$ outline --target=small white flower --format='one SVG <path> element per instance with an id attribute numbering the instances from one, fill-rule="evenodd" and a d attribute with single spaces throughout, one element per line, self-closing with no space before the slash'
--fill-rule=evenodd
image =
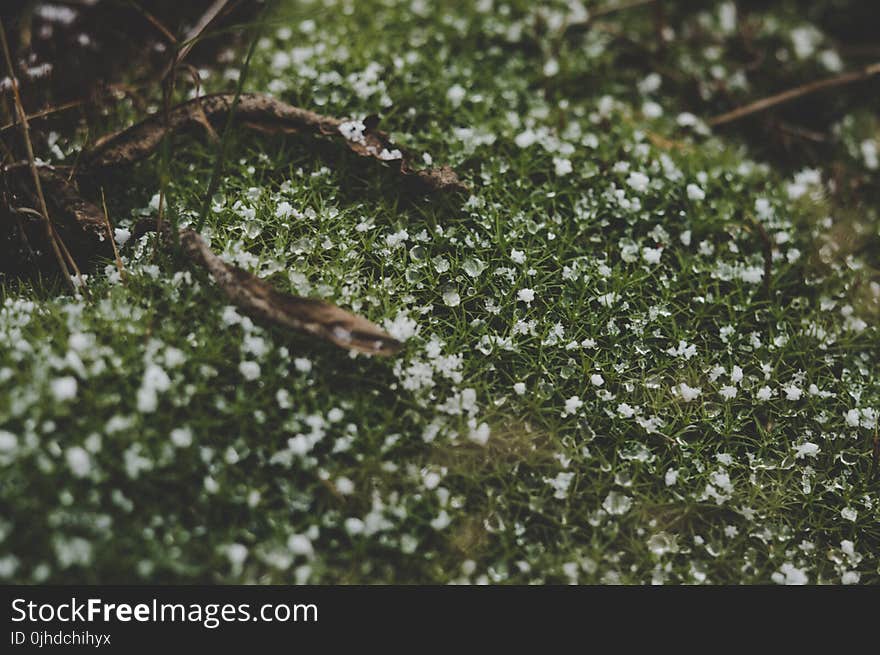
<path id="1" fill-rule="evenodd" d="M 648 100 L 642 104 L 642 112 L 647 119 L 656 119 L 663 115 L 663 109 L 661 105 L 654 101 Z"/>
<path id="2" fill-rule="evenodd" d="M 597 373 L 593 373 L 590 378 L 591 383 L 595 386 L 602 386 L 604 383 L 604 379 L 602 375 Z"/>
<path id="3" fill-rule="evenodd" d="M 627 183 L 631 188 L 640 193 L 645 192 L 648 188 L 650 180 L 646 175 L 640 172 L 632 172 L 627 179 Z"/>
<path id="4" fill-rule="evenodd" d="M 791 401 L 795 401 L 799 400 L 802 396 L 803 390 L 798 387 L 794 385 L 790 385 L 784 389 L 787 399 Z"/>
<path id="5" fill-rule="evenodd" d="M 367 143 L 365 135 L 366 127 L 362 121 L 347 121 L 340 124 L 338 128 L 339 132 L 348 140 L 356 143 L 363 144 Z"/>
<path id="6" fill-rule="evenodd" d="M 806 442 L 795 447 L 795 459 L 801 459 L 808 456 L 811 457 L 816 457 L 820 450 L 820 448 L 817 444 L 810 442 Z"/>
<path id="7" fill-rule="evenodd" d="M 845 585 L 857 584 L 860 579 L 860 573 L 856 571 L 845 571 L 841 576 L 841 583 Z"/>
<path id="8" fill-rule="evenodd" d="M 567 498 L 569 488 L 575 476 L 573 472 L 564 471 L 557 474 L 555 478 L 545 478 L 545 480 L 549 485 L 555 489 L 554 497 L 561 500 Z"/>
<path id="9" fill-rule="evenodd" d="M 468 436 L 471 441 L 480 445 L 486 445 L 489 439 L 491 432 L 487 423 L 483 422 L 478 425 L 477 427 L 470 430 Z"/>
<path id="10" fill-rule="evenodd" d="M 858 427 L 860 423 L 860 413 L 858 409 L 851 409 L 846 412 L 845 417 L 846 424 L 851 427 Z"/>
<path id="11" fill-rule="evenodd" d="M 16 435 L 10 432 L 4 430 L 0 430 L 0 453 L 10 453 L 16 450 L 18 446 L 18 439 Z"/>
<path id="12" fill-rule="evenodd" d="M 808 583 L 808 577 L 804 570 L 800 569 L 789 563 L 785 563 L 780 567 L 780 571 L 773 573 L 771 578 L 776 584 L 795 585 L 804 585 Z"/>
<path id="13" fill-rule="evenodd" d="M 530 304 L 534 300 L 535 296 L 534 290 L 529 288 L 522 288 L 517 293 L 517 298 L 521 301 Z"/>
<path id="14" fill-rule="evenodd" d="M 739 365 L 733 365 L 731 373 L 731 380 L 733 384 L 737 384 L 742 381 L 743 377 L 744 377 L 743 370 Z"/>
<path id="15" fill-rule="evenodd" d="M 578 396 L 573 396 L 565 401 L 565 409 L 562 416 L 567 416 L 575 413 L 582 407 L 584 403 Z"/>
<path id="16" fill-rule="evenodd" d="M 56 401 L 62 402 L 76 398 L 78 386 L 76 379 L 71 376 L 67 376 L 55 379 L 51 383 L 51 391 Z"/>
<path id="17" fill-rule="evenodd" d="M 532 129 L 527 129 L 516 136 L 515 141 L 516 145 L 521 148 L 527 148 L 534 144 L 538 140 L 538 136 Z"/>
<path id="18" fill-rule="evenodd" d="M 444 529 L 450 525 L 451 519 L 446 511 L 447 510 L 441 510 L 437 517 L 436 517 L 429 522 L 432 528 L 439 531 Z"/>
<path id="19" fill-rule="evenodd" d="M 426 489 L 431 490 L 436 489 L 442 480 L 441 475 L 434 471 L 429 471 L 422 474 L 423 480 L 424 485 Z"/>
<path id="20" fill-rule="evenodd" d="M 682 382 L 677 387 L 682 399 L 686 402 L 690 402 L 696 399 L 701 393 L 701 388 L 697 387 L 691 387 L 686 383 Z"/>
<path id="21" fill-rule="evenodd" d="M 627 403 L 622 403 L 617 406 L 617 412 L 621 417 L 626 418 L 631 418 L 635 414 L 635 410 Z"/>
<path id="22" fill-rule="evenodd" d="M 877 142 L 872 139 L 864 140 L 860 145 L 860 150 L 864 161 L 867 168 L 871 170 L 877 170 L 880 166 L 880 152 L 878 152 Z"/>
<path id="23" fill-rule="evenodd" d="M 847 507 L 842 509 L 840 513 L 843 519 L 853 522 L 857 521 L 858 514 L 857 510 L 851 507 Z"/>
<path id="24" fill-rule="evenodd" d="M 676 121 L 679 126 L 686 127 L 693 127 L 699 124 L 699 120 L 693 113 L 687 112 L 682 112 L 677 116 Z"/>
<path id="25" fill-rule="evenodd" d="M 616 303 L 619 298 L 619 294 L 615 292 L 610 292 L 596 297 L 596 300 L 602 305 L 606 307 L 612 307 Z"/>
<path id="26" fill-rule="evenodd" d="M 760 388 L 756 394 L 756 399 L 763 401 L 767 401 L 772 397 L 773 393 L 769 386 L 764 386 Z"/>
<path id="27" fill-rule="evenodd" d="M 615 491 L 611 491 L 606 497 L 602 505 L 603 509 L 610 515 L 623 515 L 632 507 L 632 499 L 621 492 Z"/>
<path id="28" fill-rule="evenodd" d="M 561 158 L 554 158 L 553 161 L 555 169 L 555 174 L 561 177 L 569 174 L 573 171 L 573 167 L 571 162 L 569 159 Z"/>
<path id="29" fill-rule="evenodd" d="M 518 382 L 513 385 L 514 392 L 518 395 L 522 396 L 521 395 L 525 394 L 526 390 L 526 385 L 522 382 Z"/>
<path id="30" fill-rule="evenodd" d="M 349 478 L 345 477 L 339 477 L 335 482 L 335 487 L 338 492 L 343 495 L 351 495 L 355 490 L 355 486 L 353 482 Z"/>
<path id="31" fill-rule="evenodd" d="M 226 548 L 226 554 L 230 562 L 234 567 L 238 567 L 242 565 L 248 556 L 248 548 L 242 544 L 236 543 L 231 543 Z"/>
<path id="32" fill-rule="evenodd" d="M 688 184 L 686 188 L 686 192 L 689 199 L 693 201 L 701 201 L 705 199 L 705 192 L 702 188 L 695 184 Z"/>
<path id="33" fill-rule="evenodd" d="M 720 395 L 726 400 L 730 400 L 736 397 L 737 393 L 737 387 L 729 385 L 724 385 L 719 391 Z"/>
<path id="34" fill-rule="evenodd" d="M 116 242 L 120 247 L 124 245 L 130 238 L 131 234 L 130 230 L 123 228 L 114 228 L 114 238 Z"/>
<path id="35" fill-rule="evenodd" d="M 461 296 L 456 290 L 452 289 L 448 289 L 442 293 L 442 297 L 445 305 L 452 307 L 456 307 L 460 305 L 461 301 Z"/>
<path id="36" fill-rule="evenodd" d="M 289 537 L 287 543 L 288 549 L 295 555 L 307 557 L 312 557 L 314 553 L 312 542 L 306 535 L 294 534 Z"/>
<path id="37" fill-rule="evenodd" d="M 408 317 L 404 311 L 399 311 L 394 320 L 385 320 L 384 326 L 390 335 L 399 341 L 403 342 L 415 335 L 418 330 L 418 322 Z"/>
<path id="38" fill-rule="evenodd" d="M 455 84 L 447 90 L 447 98 L 452 106 L 457 108 L 461 105 L 466 96 L 466 91 L 460 84 Z"/>
<path id="39" fill-rule="evenodd" d="M 345 520 L 344 525 L 346 532 L 350 535 L 354 536 L 363 533 L 365 527 L 364 523 L 361 519 L 354 517 L 350 517 Z"/>
<path id="40" fill-rule="evenodd" d="M 81 478 L 86 476 L 92 471 L 92 464 L 91 457 L 85 449 L 79 446 L 74 446 L 66 450 L 65 458 L 69 468 L 74 475 Z"/>
<path id="41" fill-rule="evenodd" d="M 184 448 L 190 446 L 193 440 L 193 435 L 192 430 L 188 427 L 179 427 L 173 429 L 170 434 L 170 440 L 177 448 Z"/>
<path id="42" fill-rule="evenodd" d="M 652 72 L 636 84 L 639 92 L 644 95 L 650 94 L 658 90 L 662 83 L 662 78 L 657 72 Z"/>
<path id="43" fill-rule="evenodd" d="M 260 376 L 261 370 L 259 365 L 257 362 L 249 361 L 244 361 L 239 364 L 239 370 L 245 379 L 251 381 L 258 379 Z"/>
<path id="44" fill-rule="evenodd" d="M 656 264 L 660 262 L 663 250 L 662 247 L 655 248 L 643 247 L 642 250 L 642 257 L 646 263 L 651 264 Z"/>
<path id="45" fill-rule="evenodd" d="M 276 206 L 275 213 L 276 218 L 282 219 L 286 219 L 290 217 L 294 213 L 294 209 L 292 205 L 287 201 L 282 201 Z"/>

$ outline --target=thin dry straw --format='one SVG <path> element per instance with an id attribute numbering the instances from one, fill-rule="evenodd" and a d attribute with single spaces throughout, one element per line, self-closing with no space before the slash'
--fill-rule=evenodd
<path id="1" fill-rule="evenodd" d="M 60 267 L 71 290 L 77 290 L 59 244 L 60 239 L 55 231 L 50 219 L 36 163 L 29 131 L 27 116 L 22 103 L 6 37 L 5 26 L 0 17 L 0 37 L 7 68 L 13 91 L 14 102 L 21 126 L 23 138 L 27 152 L 29 165 L 40 207 L 40 212 L 44 220 L 47 236 Z M 79 281 L 82 285 L 82 277 Z"/>
<path id="2" fill-rule="evenodd" d="M 218 187 L 225 157 L 227 143 L 229 139 L 235 114 L 249 69 L 251 60 L 265 24 L 265 17 L 271 3 L 267 3 L 257 25 L 240 73 L 235 94 L 218 147 L 218 151 L 196 228 L 197 233 L 201 231 L 207 218 L 213 197 Z"/>

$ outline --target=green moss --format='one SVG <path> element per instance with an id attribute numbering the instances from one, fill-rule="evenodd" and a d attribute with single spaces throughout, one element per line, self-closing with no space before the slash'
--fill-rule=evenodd
<path id="1" fill-rule="evenodd" d="M 863 183 L 841 208 L 825 168 L 818 185 L 801 175 L 802 197 L 786 170 L 755 163 L 737 137 L 714 136 L 679 113 L 695 107 L 669 79 L 653 92 L 637 85 L 651 71 L 627 58 L 629 46 L 599 27 L 571 41 L 554 37 L 555 12 L 500 4 L 492 10 L 355 2 L 282 5 L 256 55 L 247 87 L 329 114 L 356 118 L 377 112 L 400 143 L 458 169 L 473 191 L 463 197 L 420 197 L 401 190 L 394 172 L 329 140 L 237 132 L 206 229 L 215 249 L 287 291 L 324 298 L 413 335 L 396 360 L 361 358 L 279 329 L 257 327 L 236 315 L 207 277 L 171 253 L 157 253 L 151 236 L 123 248 L 128 281 L 120 284 L 111 262 L 90 277 L 91 301 L 20 287 L 5 289 L 0 314 L 0 505 L 0 572 L 12 581 L 161 582 L 766 582 L 779 579 L 837 582 L 853 570 L 866 582 L 878 581 L 878 507 L 871 455 L 879 405 L 875 210 L 863 208 L 877 174 L 858 158 L 868 119 L 845 125 L 840 148 Z M 170 211 L 183 222 L 196 220 L 216 152 L 190 135 L 173 139 L 167 189 Z M 158 189 L 158 162 L 150 159 L 105 186 L 115 224 L 130 226 Z M 672 12 L 680 36 L 666 56 L 702 72 L 714 56 L 684 37 L 719 18 L 716 4 L 709 13 Z M 605 23 L 646 44 L 654 37 L 649 13 L 634 12 Z M 78 381 L 74 400 L 56 400 L 51 381 L 70 375 Z M 763 38 L 783 41 L 794 23 L 785 8 Z M 209 90 L 228 87 L 221 70 L 205 81 Z M 171 434 L 189 428 L 193 444 L 176 446 Z M 763 280 L 767 239 L 773 250 L 771 278 Z M 650 119 L 641 111 L 649 99 L 665 113 Z M 247 547 L 244 561 L 229 556 L 231 543 Z M 486 445 L 478 444 L 483 422 L 492 430 Z M 242 361 L 260 366 L 252 380 Z"/>

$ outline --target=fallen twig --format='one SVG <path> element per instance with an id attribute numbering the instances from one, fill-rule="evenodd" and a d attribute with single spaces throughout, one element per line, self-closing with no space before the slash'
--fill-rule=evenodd
<path id="1" fill-rule="evenodd" d="M 191 228 L 182 228 L 177 233 L 182 250 L 194 264 L 207 270 L 231 302 L 255 319 L 304 332 L 344 348 L 375 355 L 391 356 L 400 349 L 401 344 L 375 324 L 325 301 L 295 296 L 275 290 L 269 283 L 244 270 L 226 262 L 211 250 L 203 238 Z M 76 252 L 84 263 L 92 259 L 100 248 L 102 255 L 111 256 L 111 247 L 121 273 L 123 269 L 115 244 L 106 210 L 86 200 L 57 172 L 48 167 L 40 167 L 40 173 L 70 241 L 79 248 Z M 172 239 L 172 229 L 166 221 L 161 228 L 154 219 L 137 223 L 130 240 L 135 241 L 147 232 L 158 231 L 162 240 L 167 243 Z M 17 208 L 18 214 L 41 216 L 35 209 Z M 24 171 L 20 166 L 14 173 Z"/>
<path id="2" fill-rule="evenodd" d="M 264 26 L 265 12 L 261 18 L 251 38 L 251 42 L 241 68 L 232 103 L 228 111 L 222 136 L 217 143 L 217 153 L 206 193 L 202 205 L 197 224 L 198 231 L 202 228 L 207 218 L 210 208 L 211 201 L 220 183 L 220 179 L 225 161 L 226 147 L 231 133 L 231 129 L 249 71 L 251 61 Z M 200 103 L 199 106 L 199 119 L 204 120 L 210 124 Z"/>
<path id="3" fill-rule="evenodd" d="M 66 281 L 71 289 L 75 291 L 76 287 L 73 280 L 60 244 L 50 218 L 43 191 L 30 136 L 28 120 L 21 99 L 5 32 L 5 26 L 0 18 L 0 37 L 9 77 L 12 82 L 14 102 L 27 152 L 29 168 L 43 221 L 47 239 L 50 245 Z"/>
<path id="4" fill-rule="evenodd" d="M 227 5 L 230 0 L 215 0 L 215 2 L 205 11 L 197 22 L 193 27 L 186 35 L 182 42 L 182 46 L 176 51 L 174 56 L 160 73 L 159 78 L 163 79 L 183 61 L 201 37 L 204 32 L 207 28 Z"/>
<path id="5" fill-rule="evenodd" d="M 305 332 L 335 344 L 340 347 L 378 355 L 392 355 L 400 349 L 400 343 L 376 325 L 361 317 L 345 311 L 334 305 L 317 299 L 298 297 L 276 291 L 265 281 L 239 268 L 227 263 L 211 251 L 204 239 L 197 232 L 184 227 L 179 233 L 181 246 L 190 259 L 205 268 L 233 303 L 253 317 Z"/>
<path id="6" fill-rule="evenodd" d="M 852 83 L 866 80 L 880 73 L 880 61 L 860 70 L 846 73 L 805 84 L 751 103 L 707 120 L 708 125 L 715 127 L 729 123 L 739 119 L 791 101 L 804 96 L 824 90 Z"/>
<path id="7" fill-rule="evenodd" d="M 326 301 L 296 296 L 275 290 L 269 283 L 242 269 L 226 262 L 211 250 L 204 238 L 193 229 L 187 227 L 179 229 L 178 238 L 183 252 L 193 263 L 207 271 L 232 303 L 254 319 L 304 332 L 343 348 L 374 355 L 391 356 L 400 350 L 402 344 L 369 320 L 346 311 Z M 144 234 L 159 229 L 155 221 L 146 220 L 138 223 L 133 231 L 132 240 Z M 160 234 L 160 239 L 168 241 L 173 237 L 167 224 Z"/>
<path id="8" fill-rule="evenodd" d="M 166 40 L 172 45 L 177 45 L 177 40 L 175 35 L 139 2 L 134 1 L 129 4 L 144 17 L 157 31 L 161 33 Z"/>
<path id="9" fill-rule="evenodd" d="M 80 99 L 50 107 L 30 115 L 27 118 L 28 122 L 42 118 L 57 113 L 83 105 L 85 101 Z M 4 132 L 15 127 L 18 121 L 14 122 L 11 122 L 0 127 L 0 132 Z"/>
<path id="10" fill-rule="evenodd" d="M 281 102 L 273 98 L 258 94 L 241 94 L 234 118 L 243 126 L 271 133 L 307 132 L 343 138 L 350 149 L 362 156 L 391 162 L 399 161 L 401 174 L 414 178 L 430 190 L 462 190 L 466 188 L 452 169 L 447 166 L 415 171 L 408 153 L 391 142 L 387 134 L 377 129 L 378 117 L 369 117 L 363 121 L 349 121 L 322 115 Z M 133 126 L 99 140 L 92 149 L 83 155 L 84 165 L 97 168 L 130 164 L 146 157 L 157 149 L 164 135 L 199 125 L 202 113 L 214 126 L 225 119 L 231 110 L 233 94 L 217 94 L 200 97 L 170 108 L 167 124 L 163 124 L 163 115 L 155 114 Z"/>
<path id="11" fill-rule="evenodd" d="M 880 465 L 880 427 L 875 427 L 875 432 L 873 437 L 872 460 L 872 466 L 869 481 L 873 481 L 877 475 L 878 469 L 878 465 Z"/>
<path id="12" fill-rule="evenodd" d="M 107 230 L 107 234 L 112 247 L 117 268 L 121 278 L 124 282 L 125 278 L 125 272 L 116 243 L 114 233 L 110 221 L 103 186 L 101 192 L 102 206 L 105 223 Z"/>

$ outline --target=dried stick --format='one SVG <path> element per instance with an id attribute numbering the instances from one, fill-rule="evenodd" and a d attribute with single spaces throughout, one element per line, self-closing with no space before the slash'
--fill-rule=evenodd
<path id="1" fill-rule="evenodd" d="M 12 83 L 14 101 L 21 125 L 23 138 L 27 152 L 29 165 L 48 239 L 61 269 L 70 288 L 75 292 L 76 288 L 59 245 L 59 240 L 50 219 L 37 168 L 26 114 L 21 99 L 5 32 L 5 25 L 0 17 L 0 37 L 9 77 Z"/>
<path id="2" fill-rule="evenodd" d="M 219 185 L 226 153 L 226 146 L 231 134 L 232 126 L 249 70 L 251 61 L 264 27 L 265 13 L 255 28 L 250 45 L 239 73 L 239 77 L 221 138 L 218 143 L 217 153 L 211 175 L 196 226 L 199 231 L 203 227 L 208 215 L 212 199 Z M 200 117 L 205 116 L 204 110 L 199 104 Z"/>
<path id="3" fill-rule="evenodd" d="M 344 348 L 374 355 L 389 356 L 396 354 L 403 345 L 378 326 L 364 318 L 353 314 L 322 300 L 299 297 L 277 291 L 269 283 L 246 271 L 228 263 L 212 252 L 202 236 L 190 228 L 182 228 L 179 233 L 180 245 L 190 260 L 207 270 L 216 283 L 233 303 L 253 318 L 307 333 Z"/>
<path id="4" fill-rule="evenodd" d="M 246 127 L 273 134 L 299 132 L 333 136 L 344 141 L 349 148 L 359 155 L 399 164 L 401 175 L 414 177 L 422 186 L 431 191 L 459 191 L 467 188 L 449 166 L 420 170 L 413 168 L 412 155 L 403 147 L 392 142 L 387 134 L 377 129 L 378 117 L 364 118 L 362 133 L 344 135 L 341 130 L 347 125 L 356 125 L 339 118 L 323 115 L 284 103 L 267 96 L 256 94 L 241 94 L 234 119 Z M 153 114 L 138 124 L 99 139 L 91 150 L 82 154 L 86 167 L 100 168 L 130 164 L 148 156 L 158 148 L 166 134 L 179 132 L 187 128 L 202 125 L 203 116 L 216 125 L 228 120 L 232 108 L 233 94 L 213 94 L 193 99 L 170 109 L 166 123 L 160 114 Z"/>
<path id="5" fill-rule="evenodd" d="M 78 99 L 59 105 L 50 107 L 33 114 L 27 117 L 28 121 L 39 119 L 55 113 L 57 113 L 80 106 L 86 101 Z M 15 127 L 18 122 L 12 122 L 0 127 L 0 132 L 4 132 Z"/>
<path id="6" fill-rule="evenodd" d="M 118 250 L 112 228 L 109 217 L 104 190 L 102 186 L 101 191 L 102 205 L 104 218 L 107 230 L 108 237 L 110 240 L 114 254 L 116 265 L 122 280 L 125 281 L 125 272 Z"/>
<path id="7" fill-rule="evenodd" d="M 166 38 L 170 44 L 175 45 L 177 44 L 177 40 L 173 33 L 165 26 L 152 14 L 138 2 L 136 0 L 132 0 L 131 4 L 142 16 Z"/>
<path id="8" fill-rule="evenodd" d="M 747 116 L 791 101 L 804 96 L 824 90 L 852 83 L 866 80 L 880 73 L 880 61 L 858 71 L 854 71 L 812 82 L 759 100 L 708 120 L 708 126 L 718 126 L 726 124 Z"/>
<path id="9" fill-rule="evenodd" d="M 230 0 L 216 0 L 205 12 L 193 28 L 185 36 L 182 47 L 176 51 L 175 55 L 162 72 L 159 78 L 163 79 L 184 60 L 207 28 L 227 5 Z"/>

